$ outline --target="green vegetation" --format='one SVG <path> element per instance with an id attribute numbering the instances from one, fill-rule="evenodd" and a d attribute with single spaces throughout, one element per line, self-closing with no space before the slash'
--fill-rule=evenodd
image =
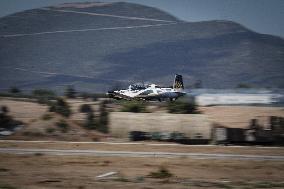
<path id="1" fill-rule="evenodd" d="M 21 90 L 19 88 L 15 87 L 12 87 L 9 89 L 9 93 L 21 93 Z"/>
<path id="2" fill-rule="evenodd" d="M 36 97 L 44 97 L 51 98 L 55 98 L 56 96 L 55 92 L 51 91 L 52 90 L 40 89 L 35 89 L 37 90 L 33 90 L 32 94 Z"/>
<path id="3" fill-rule="evenodd" d="M 60 120 L 60 121 L 56 123 L 56 126 L 60 129 L 62 133 L 64 133 L 69 132 L 67 131 L 71 128 L 70 127 L 66 121 L 64 120 Z"/>
<path id="4" fill-rule="evenodd" d="M 109 114 L 107 110 L 106 109 L 106 101 L 103 101 L 100 105 L 100 110 L 99 108 L 100 113 L 98 121 L 98 126 L 97 130 L 104 133 L 108 133 L 108 128 L 109 116 L 108 116 Z"/>
<path id="5" fill-rule="evenodd" d="M 6 106 L 1 106 L 1 109 L 2 113 L 7 114 L 9 111 L 8 107 Z"/>
<path id="6" fill-rule="evenodd" d="M 68 98 L 75 98 L 76 96 L 76 91 L 73 86 L 68 86 L 65 91 L 65 96 Z"/>
<path id="7" fill-rule="evenodd" d="M 167 108 L 168 108 L 168 112 L 170 113 L 183 114 L 193 114 L 200 113 L 197 110 L 197 105 L 192 101 L 193 102 L 176 101 L 171 101 L 173 102 L 169 102 Z"/>
<path id="8" fill-rule="evenodd" d="M 0 184 L 0 189 L 15 189 L 17 188 L 9 185 L 4 184 Z"/>
<path id="9" fill-rule="evenodd" d="M 55 103 L 51 103 L 49 110 L 51 112 L 55 112 L 64 116 L 65 117 L 69 117 L 71 114 L 72 113 L 70 108 L 67 102 L 62 98 L 58 98 Z"/>
<path id="10" fill-rule="evenodd" d="M 46 128 L 46 133 L 47 133 L 51 134 L 55 132 L 55 128 Z"/>
<path id="11" fill-rule="evenodd" d="M 10 170 L 5 168 L 0 168 L 0 172 L 8 172 Z"/>
<path id="12" fill-rule="evenodd" d="M 241 83 L 240 83 L 235 87 L 237 88 L 241 88 L 245 89 L 252 88 L 249 84 Z"/>
<path id="13" fill-rule="evenodd" d="M 115 180 L 113 181 L 124 182 L 128 182 L 131 181 L 126 178 L 122 176 L 119 177 L 112 180 Z"/>
<path id="14" fill-rule="evenodd" d="M 12 129 L 17 126 L 24 124 L 20 121 L 14 120 L 9 114 L 8 116 L 9 110 L 6 106 L 1 106 L 0 117 L 0 128 L 8 129 Z"/>
<path id="15" fill-rule="evenodd" d="M 163 167 L 160 167 L 158 171 L 154 172 L 151 172 L 149 175 L 149 177 L 154 178 L 158 178 L 160 179 L 172 177 L 173 175 L 169 170 Z"/>
<path id="16" fill-rule="evenodd" d="M 84 104 L 80 106 L 80 112 L 83 113 L 93 112 L 91 105 L 87 104 Z"/>
<path id="17" fill-rule="evenodd" d="M 259 182 L 251 184 L 253 185 L 253 188 L 283 188 L 284 186 L 284 182 L 280 182 L 278 183 L 274 182 L 262 181 L 264 182 Z"/>
<path id="18" fill-rule="evenodd" d="M 56 93 L 50 90 L 44 89 L 37 89 L 33 90 L 31 94 L 26 93 L 22 93 L 18 88 L 12 87 L 11 88 L 8 92 L 2 92 L 0 93 L 0 97 L 5 97 L 22 98 L 27 98 L 27 102 L 28 101 L 29 101 L 28 99 L 35 99 L 41 104 L 45 104 L 49 105 L 50 104 L 50 100 L 55 100 L 57 96 Z"/>
<path id="19" fill-rule="evenodd" d="M 22 133 L 24 134 L 23 135 L 27 136 L 38 137 L 43 137 L 44 135 L 44 134 L 40 132 L 26 131 Z"/>
<path id="20" fill-rule="evenodd" d="M 98 94 L 90 93 L 83 92 L 83 93 L 78 94 L 78 97 L 80 97 L 84 99 L 92 99 L 93 101 L 97 101 L 98 98 L 105 98 L 106 97 L 105 94 L 100 94 L 96 93 Z"/>
<path id="21" fill-rule="evenodd" d="M 106 101 L 102 101 L 104 102 L 101 102 L 99 110 L 99 114 L 97 118 L 96 117 L 92 109 L 87 109 L 87 117 L 85 122 L 83 126 L 88 129 L 93 129 L 104 133 L 108 133 L 108 126 L 109 118 L 108 116 L 109 114 L 106 109 Z"/>
<path id="22" fill-rule="evenodd" d="M 51 114 L 47 113 L 45 114 L 40 118 L 45 121 L 52 119 L 53 117 Z"/>
<path id="23" fill-rule="evenodd" d="M 56 99 L 56 95 L 53 91 L 44 89 L 37 89 L 32 92 L 32 94 L 33 98 L 37 99 L 38 103 L 43 104 L 50 104 L 50 100 L 52 100 Z"/>
<path id="24" fill-rule="evenodd" d="M 123 106 L 121 110 L 123 112 L 127 112 L 140 113 L 144 113 L 148 112 L 146 110 L 146 106 L 144 102 L 140 101 L 126 101 L 121 105 Z"/>
<path id="25" fill-rule="evenodd" d="M 88 112 L 86 121 L 85 122 L 83 126 L 87 129 L 96 129 L 97 123 L 95 119 L 94 113 L 92 112 Z"/>
<path id="26" fill-rule="evenodd" d="M 0 95 L 0 97 L 6 97 L 21 98 L 27 98 L 31 99 L 34 98 L 32 95 L 20 93 L 15 93 L 5 92 L 1 92 Z"/>

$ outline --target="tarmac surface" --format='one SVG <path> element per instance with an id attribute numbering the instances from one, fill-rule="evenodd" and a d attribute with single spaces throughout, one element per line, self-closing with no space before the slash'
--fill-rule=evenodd
<path id="1" fill-rule="evenodd" d="M 183 153 L 161 152 L 145 152 L 123 151 L 112 151 L 90 150 L 85 150 L 49 149 L 39 149 L 31 148 L 33 149 L 25 148 L 0 148 L 0 154 L 11 154 L 32 155 L 36 154 L 47 155 L 72 156 L 96 156 L 119 157 L 158 157 L 169 158 L 186 157 L 196 159 L 215 159 L 250 160 L 256 160 L 261 161 L 265 160 L 272 161 L 284 161 L 284 156 L 257 155 L 233 154 L 225 154 L 203 153 Z"/>

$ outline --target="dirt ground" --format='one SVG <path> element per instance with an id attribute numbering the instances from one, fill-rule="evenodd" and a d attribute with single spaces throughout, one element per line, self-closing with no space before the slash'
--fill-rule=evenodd
<path id="1" fill-rule="evenodd" d="M 103 157 L 69 156 L 48 156 L 43 154 L 25 155 L 6 155 L 0 154 L 0 188 L 20 188 L 24 189 L 53 188 L 87 189 L 96 188 L 116 188 L 120 189 L 125 188 L 153 189 L 158 188 L 167 189 L 176 188 L 180 189 L 187 188 L 195 189 L 196 188 L 244 188 L 284 188 L 283 176 L 284 174 L 284 162 L 260 161 L 251 161 L 245 160 L 241 161 L 215 160 L 195 160 L 188 158 L 137 158 Z M 165 168 L 172 176 L 168 178 L 154 178 L 150 177 L 151 172 L 157 172 L 161 167 Z M 115 175 L 101 179 L 97 178 L 96 176 L 109 172 L 118 172 Z"/>

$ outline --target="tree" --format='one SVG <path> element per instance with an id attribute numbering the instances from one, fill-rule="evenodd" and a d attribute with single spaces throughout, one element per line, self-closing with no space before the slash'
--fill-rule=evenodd
<path id="1" fill-rule="evenodd" d="M 240 88 L 247 89 L 252 87 L 248 84 L 242 83 L 240 83 L 235 87 Z"/>
<path id="2" fill-rule="evenodd" d="M 68 86 L 65 91 L 65 96 L 68 98 L 75 98 L 76 96 L 76 91 L 73 86 Z"/>
<path id="3" fill-rule="evenodd" d="M 32 94 L 36 97 L 43 97 L 52 98 L 56 97 L 56 95 L 52 90 L 40 89 L 37 89 L 33 90 Z"/>
<path id="4" fill-rule="evenodd" d="M 11 87 L 9 90 L 10 93 L 21 93 L 20 89 L 16 87 Z"/>
<path id="5" fill-rule="evenodd" d="M 50 100 L 55 99 L 56 99 L 56 95 L 55 92 L 51 91 L 52 90 L 40 89 L 35 89 L 37 90 L 33 90 L 32 94 L 34 95 L 32 96 L 38 100 L 38 103 L 43 104 L 50 104 Z"/>
<path id="6" fill-rule="evenodd" d="M 98 122 L 98 131 L 105 133 L 108 133 L 108 125 L 109 119 L 108 115 L 109 115 L 108 111 L 106 109 L 106 101 L 103 101 L 100 105 L 100 114 Z"/>
<path id="7" fill-rule="evenodd" d="M 91 105 L 87 104 L 84 104 L 80 106 L 80 112 L 83 113 L 93 112 Z"/>
<path id="8" fill-rule="evenodd" d="M 60 129 L 62 133 L 64 133 L 69 132 L 67 131 L 71 128 L 70 127 L 66 121 L 64 120 L 60 120 L 60 121 L 56 123 L 56 126 Z"/>
<path id="9" fill-rule="evenodd" d="M 93 112 L 88 112 L 86 122 L 85 120 L 84 126 L 85 128 L 90 129 L 96 129 L 97 124 L 95 118 L 95 117 Z"/>
<path id="10" fill-rule="evenodd" d="M 9 111 L 8 107 L 6 106 L 1 106 L 1 110 L 3 114 L 7 114 Z"/>
<path id="11" fill-rule="evenodd" d="M 51 112 L 55 112 L 60 114 L 66 117 L 69 117 L 71 114 L 72 113 L 70 108 L 68 104 L 64 99 L 60 98 L 58 98 L 56 102 L 57 103 L 52 103 L 50 106 L 49 111 Z"/>

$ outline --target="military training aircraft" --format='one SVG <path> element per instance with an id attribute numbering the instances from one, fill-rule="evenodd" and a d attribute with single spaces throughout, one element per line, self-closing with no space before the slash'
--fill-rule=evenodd
<path id="1" fill-rule="evenodd" d="M 120 90 L 110 91 L 106 94 L 111 98 L 113 98 L 119 100 L 123 99 L 130 100 L 156 100 L 163 101 L 168 100 L 173 101 L 186 94 L 187 93 L 183 92 L 184 87 L 183 82 L 182 75 L 180 75 L 176 74 L 172 88 L 166 88 L 160 87 L 154 84 L 151 84 L 147 86 L 141 85 L 131 85 L 126 89 Z"/>

